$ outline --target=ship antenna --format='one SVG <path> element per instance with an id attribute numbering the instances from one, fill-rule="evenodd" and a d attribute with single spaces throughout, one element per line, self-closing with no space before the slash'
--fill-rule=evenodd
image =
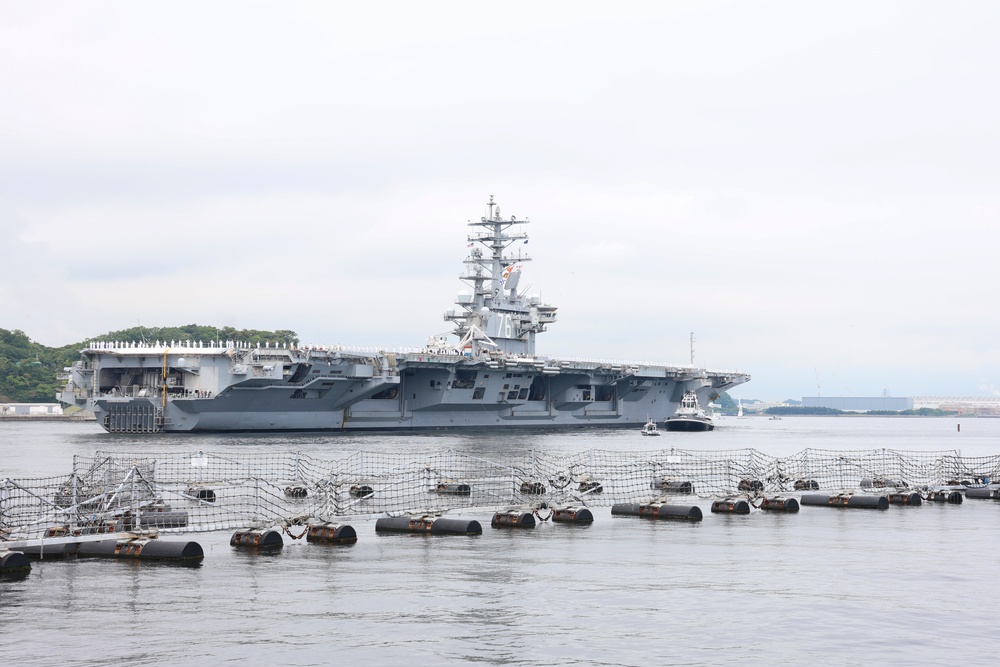
<path id="1" fill-rule="evenodd" d="M 690 332 L 690 362 L 693 367 L 694 364 L 694 347 L 695 339 L 694 332 Z"/>
<path id="2" fill-rule="evenodd" d="M 490 199 L 488 203 L 489 209 L 489 213 L 488 218 L 489 220 L 493 220 L 493 209 L 495 205 L 493 196 L 491 193 L 490 198 Z"/>

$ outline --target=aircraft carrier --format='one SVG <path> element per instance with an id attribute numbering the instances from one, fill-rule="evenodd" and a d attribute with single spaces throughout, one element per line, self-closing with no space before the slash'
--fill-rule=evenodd
<path id="1" fill-rule="evenodd" d="M 725 390 L 750 380 L 744 372 L 699 369 L 694 366 L 542 356 L 535 354 L 535 337 L 556 320 L 556 308 L 518 289 L 523 265 L 531 260 L 524 251 L 527 219 L 503 218 L 491 196 L 485 217 L 469 223 L 468 252 L 460 278 L 467 286 L 443 317 L 454 325 L 454 338 L 432 336 L 424 347 L 395 350 L 225 341 L 90 342 L 70 370 L 59 400 L 93 412 L 103 428 L 112 433 L 214 431 L 399 430 L 482 428 L 548 428 L 641 426 L 649 420 L 661 421 L 674 414 L 685 393 L 693 393 L 703 408 Z"/>

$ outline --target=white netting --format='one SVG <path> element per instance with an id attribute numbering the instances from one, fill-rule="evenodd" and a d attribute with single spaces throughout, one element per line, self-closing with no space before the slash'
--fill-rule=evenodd
<path id="1" fill-rule="evenodd" d="M 1000 457 L 961 457 L 957 451 L 918 452 L 889 450 L 835 451 L 808 449 L 780 459 L 752 449 L 714 451 L 670 449 L 632 452 L 589 450 L 567 456 L 533 452 L 524 460 L 490 461 L 453 451 L 401 454 L 358 452 L 338 460 L 323 460 L 296 452 L 226 454 L 205 452 L 124 454 L 104 452 L 74 458 L 73 473 L 62 477 L 3 481 L 0 485 L 0 539 L 29 539 L 47 535 L 117 531 L 143 526 L 170 531 L 204 531 L 331 521 L 338 517 L 483 508 L 527 507 L 570 503 L 597 506 L 640 501 L 666 495 L 685 495 L 706 498 L 823 489 L 926 487 L 964 483 L 977 484 L 1000 476 Z"/>

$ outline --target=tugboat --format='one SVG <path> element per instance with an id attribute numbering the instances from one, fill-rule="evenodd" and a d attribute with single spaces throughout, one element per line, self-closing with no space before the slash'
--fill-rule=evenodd
<path id="1" fill-rule="evenodd" d="M 664 426 L 667 431 L 710 431 L 715 428 L 712 419 L 701 409 L 695 392 L 687 391 L 683 396 L 676 413 L 665 420 Z"/>
<path id="2" fill-rule="evenodd" d="M 650 418 L 642 428 L 641 432 L 643 436 L 659 436 L 660 434 L 655 422 Z"/>

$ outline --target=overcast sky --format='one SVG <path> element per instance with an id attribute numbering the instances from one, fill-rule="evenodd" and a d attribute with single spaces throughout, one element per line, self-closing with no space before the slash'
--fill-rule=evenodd
<path id="1" fill-rule="evenodd" d="M 520 284 L 559 308 L 559 321 L 537 339 L 540 354 L 688 363 L 690 331 L 695 333 L 697 365 L 750 372 L 754 379 L 734 395 L 773 400 L 817 395 L 992 395 L 1000 384 L 1000 310 L 996 297 L 1000 207 L 1000 4 L 993 2 L 718 2 L 294 3 L 232 2 L 56 3 L 1 0 L 0 13 L 0 328 L 19 329 L 40 343 L 55 347 L 130 326 L 210 325 L 295 330 L 305 342 L 414 346 L 450 329 L 441 317 L 459 290 L 469 220 L 482 216 L 492 194 L 506 216 L 529 217 L 530 255 Z"/>

